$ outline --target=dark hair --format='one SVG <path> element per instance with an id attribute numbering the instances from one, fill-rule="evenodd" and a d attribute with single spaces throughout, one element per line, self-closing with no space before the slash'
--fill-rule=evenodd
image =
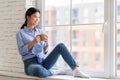
<path id="1" fill-rule="evenodd" d="M 30 16 L 35 13 L 38 12 L 40 13 L 39 9 L 32 7 L 28 9 L 25 14 L 25 21 L 23 25 L 21 27 L 22 30 L 24 27 L 25 26 L 27 26 L 27 16 Z"/>

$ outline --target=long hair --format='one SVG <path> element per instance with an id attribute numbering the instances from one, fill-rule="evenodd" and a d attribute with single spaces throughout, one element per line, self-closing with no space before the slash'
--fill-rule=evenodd
<path id="1" fill-rule="evenodd" d="M 25 14 L 25 21 L 23 25 L 21 27 L 22 30 L 26 25 L 27 27 L 27 16 L 30 16 L 35 13 L 38 12 L 40 13 L 39 9 L 32 7 L 28 9 Z"/>

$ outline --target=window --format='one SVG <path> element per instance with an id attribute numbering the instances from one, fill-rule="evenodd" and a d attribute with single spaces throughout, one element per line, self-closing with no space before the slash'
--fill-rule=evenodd
<path id="1" fill-rule="evenodd" d="M 73 46 L 77 46 L 79 44 L 78 37 L 79 39 L 78 35 L 78 31 L 77 30 L 73 30 L 72 33 L 72 44 Z"/>
<path id="2" fill-rule="evenodd" d="M 80 11 L 76 8 L 75 8 L 73 9 L 72 10 L 72 24 L 78 24 L 79 23 L 79 19 L 77 18 L 79 17 L 78 14 L 79 14 L 78 11 Z"/>
<path id="3" fill-rule="evenodd" d="M 117 15 L 120 16 L 120 5 L 118 5 L 117 8 Z"/>
<path id="4" fill-rule="evenodd" d="M 47 26 L 43 25 L 47 31 L 50 31 L 49 33 L 51 33 L 48 35 L 53 35 L 50 40 L 50 42 L 55 42 L 53 46 L 52 43 L 50 43 L 50 50 L 52 50 L 54 46 L 60 42 L 61 42 L 65 43 L 73 56 L 80 66 L 80 69 L 85 70 L 92 72 L 97 70 L 98 71 L 102 73 L 100 74 L 103 74 L 105 69 L 104 65 L 104 33 L 100 32 L 102 33 L 98 32 L 103 30 L 102 29 L 104 21 L 104 0 L 100 0 L 100 2 L 96 1 L 89 2 L 88 0 L 80 2 L 82 1 L 78 0 L 57 0 L 58 4 L 54 3 L 57 2 L 54 0 L 45 0 L 45 10 L 51 11 L 51 10 L 56 12 L 56 15 L 47 15 L 45 16 L 49 17 L 49 21 L 48 21 L 50 25 Z M 101 12 L 100 13 L 100 17 L 99 15 L 100 21 L 96 21 L 96 17 L 97 18 L 99 17 L 94 15 L 96 14 L 94 10 L 95 10 L 97 6 L 100 6 L 100 10 L 97 13 Z M 62 65 L 57 66 L 60 67 L 66 68 L 66 67 L 65 63 L 61 62 L 63 61 L 61 60 L 56 63 L 61 63 Z M 99 57 L 102 57 L 103 59 L 103 60 L 99 60 Z M 55 23 L 51 21 L 55 18 Z M 98 57 L 97 53 L 98 53 L 101 55 Z M 55 34 L 52 32 L 51 31 L 55 31 Z M 99 66 L 96 65 L 100 62 Z M 99 25 L 98 23 L 101 21 L 101 22 Z M 103 43 L 101 46 L 100 43 Z M 90 9 L 90 13 L 89 11 Z M 49 13 L 51 13 L 50 11 Z"/>
<path id="5" fill-rule="evenodd" d="M 78 24 L 78 19 L 76 18 L 74 19 L 72 19 L 72 24 Z"/>
<path id="6" fill-rule="evenodd" d="M 117 43 L 117 52 L 116 50 L 117 54 L 117 65 L 116 63 L 117 69 L 117 75 L 120 76 L 120 0 L 117 0 L 117 7 L 116 5 L 117 9 L 116 8 L 117 12 L 117 23 L 116 21 L 117 25 L 117 31 L 116 29 L 117 33 L 117 41 L 116 39 Z"/>
<path id="7" fill-rule="evenodd" d="M 65 25 L 69 24 L 70 23 L 69 16 L 68 17 L 69 13 L 69 10 L 66 10 L 65 13 Z"/>
<path id="8" fill-rule="evenodd" d="M 84 8 L 84 14 L 83 12 L 84 16 L 84 17 L 88 17 L 88 8 Z"/>
<path id="9" fill-rule="evenodd" d="M 117 32 L 117 45 L 120 46 L 120 29 L 118 29 Z"/>
<path id="10" fill-rule="evenodd" d="M 76 18 L 78 17 L 78 9 L 72 9 L 72 16 Z"/>
<path id="11" fill-rule="evenodd" d="M 83 63 L 83 67 L 84 69 L 88 69 L 88 53 L 84 52 L 83 53 L 83 58 L 82 61 L 83 59 L 82 65 Z"/>
<path id="12" fill-rule="evenodd" d="M 78 52 L 72 52 L 73 54 L 73 56 L 77 63 L 78 56 Z"/>
<path id="13" fill-rule="evenodd" d="M 102 8 L 98 7 L 96 8 L 95 9 L 95 16 L 97 17 L 103 15 L 102 11 L 101 13 Z"/>
<path id="14" fill-rule="evenodd" d="M 79 36 L 77 36 L 78 33 L 77 32 L 79 31 L 73 30 L 72 33 L 73 33 L 72 38 L 75 39 Z"/>
<path id="15" fill-rule="evenodd" d="M 56 25 L 60 25 L 60 20 L 59 22 L 60 18 L 60 15 L 59 10 L 56 10 L 56 16 L 55 14 L 56 18 Z"/>
<path id="16" fill-rule="evenodd" d="M 117 62 L 118 74 L 119 76 L 120 64 L 120 53 L 118 52 L 117 58 L 118 56 Z"/>
<path id="17" fill-rule="evenodd" d="M 100 46 L 100 30 L 95 30 L 95 46 Z"/>
<path id="18" fill-rule="evenodd" d="M 83 24 L 87 24 L 89 21 L 86 17 L 83 21 Z"/>
<path id="19" fill-rule="evenodd" d="M 83 46 L 87 46 L 88 44 L 88 34 L 87 30 L 83 30 L 82 33 L 82 34 L 84 37 L 83 36 L 83 40 L 82 43 L 83 41 Z"/>
<path id="20" fill-rule="evenodd" d="M 45 24 L 48 25 L 49 24 L 48 21 L 48 17 L 45 18 Z M 46 11 L 45 14 L 46 17 L 48 14 L 48 11 Z"/>
<path id="21" fill-rule="evenodd" d="M 100 54 L 101 53 L 97 52 L 95 54 L 95 67 L 97 71 L 100 67 L 100 63 L 101 65 L 100 60 Z"/>
<path id="22" fill-rule="evenodd" d="M 117 22 L 120 22 L 120 0 L 117 0 L 117 4 L 116 8 L 117 8 L 116 10 L 117 14 L 116 12 L 117 16 Z"/>

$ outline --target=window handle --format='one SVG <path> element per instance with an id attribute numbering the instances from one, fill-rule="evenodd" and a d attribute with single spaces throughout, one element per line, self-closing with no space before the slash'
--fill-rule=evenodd
<path id="1" fill-rule="evenodd" d="M 108 22 L 106 22 L 103 24 L 102 31 L 103 33 L 107 33 Z"/>

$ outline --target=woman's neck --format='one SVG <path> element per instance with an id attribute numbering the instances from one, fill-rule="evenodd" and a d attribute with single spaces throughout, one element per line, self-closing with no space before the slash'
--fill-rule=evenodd
<path id="1" fill-rule="evenodd" d="M 27 27 L 32 30 L 33 30 L 35 26 L 33 25 L 27 24 Z"/>

